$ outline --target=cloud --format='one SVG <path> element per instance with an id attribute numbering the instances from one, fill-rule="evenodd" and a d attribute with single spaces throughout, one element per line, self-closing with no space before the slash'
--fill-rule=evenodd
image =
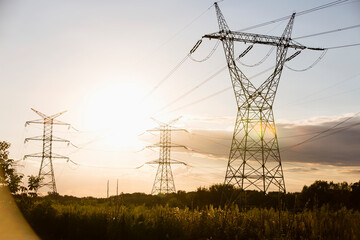
<path id="1" fill-rule="evenodd" d="M 293 122 L 289 121 L 281 121 L 277 124 L 278 136 L 282 160 L 284 162 L 314 163 L 316 164 L 338 166 L 360 166 L 360 117 L 354 117 L 350 119 L 351 114 L 331 117 L 321 117 L 305 120 Z M 232 136 L 232 132 L 225 130 L 197 129 L 192 129 L 189 134 L 184 134 L 180 135 L 176 138 L 180 144 L 184 144 L 190 148 L 196 153 L 208 158 L 213 158 L 223 161 L 227 161 L 230 149 Z M 302 171 L 314 171 L 319 169 L 301 169 Z M 201 121 L 207 121 L 203 117 Z M 299 169 L 292 169 L 295 171 Z"/>
<path id="2" fill-rule="evenodd" d="M 289 172 L 293 172 L 297 173 L 302 172 L 312 172 L 320 170 L 318 169 L 320 168 L 310 167 L 295 167 L 291 168 L 287 168 L 286 171 Z"/>
<path id="3" fill-rule="evenodd" d="M 349 174 L 360 175 L 360 169 L 350 169 L 348 170 L 344 170 L 340 172 L 344 174 Z"/>

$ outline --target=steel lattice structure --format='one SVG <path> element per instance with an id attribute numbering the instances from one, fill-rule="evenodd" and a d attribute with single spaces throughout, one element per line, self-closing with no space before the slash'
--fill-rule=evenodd
<path id="1" fill-rule="evenodd" d="M 151 194 L 157 194 L 172 193 L 176 191 L 174 180 L 171 168 L 171 164 L 182 164 L 186 165 L 186 163 L 178 160 L 171 159 L 171 148 L 176 147 L 180 147 L 187 148 L 184 146 L 171 143 L 171 131 L 187 131 L 184 129 L 175 128 L 171 125 L 180 119 L 180 117 L 174 120 L 173 120 L 168 123 L 164 123 L 153 119 L 155 121 L 159 124 L 159 127 L 154 129 L 146 130 L 150 132 L 152 131 L 156 131 L 160 132 L 160 142 L 156 144 L 146 147 L 149 148 L 160 148 L 159 155 L 159 159 L 155 161 L 148 162 L 145 164 L 158 164 L 158 167 L 152 189 Z"/>
<path id="2" fill-rule="evenodd" d="M 59 121 L 54 119 L 66 112 L 66 111 L 49 116 L 48 116 L 34 109 L 31 109 L 37 114 L 42 117 L 42 119 L 27 121 L 25 125 L 26 126 L 30 124 L 43 124 L 43 132 L 42 136 L 26 138 L 25 141 L 26 142 L 31 140 L 42 141 L 42 152 L 33 154 L 25 155 L 24 159 L 31 157 L 32 158 L 41 158 L 41 162 L 39 171 L 38 176 L 41 180 L 40 187 L 48 187 L 52 193 L 57 193 L 52 159 L 64 159 L 69 160 L 69 158 L 52 152 L 53 141 L 60 142 L 64 142 L 69 144 L 71 141 L 57 137 L 53 136 L 53 125 L 61 125 L 70 126 L 70 124 Z"/>
<path id="3" fill-rule="evenodd" d="M 236 186 L 244 190 L 252 188 L 262 191 L 265 193 L 272 187 L 277 191 L 286 192 L 285 184 L 273 111 L 273 104 L 283 68 L 285 62 L 293 58 L 301 52 L 299 51 L 290 57 L 286 58 L 287 52 L 289 48 L 299 49 L 324 50 L 320 48 L 309 48 L 291 40 L 291 36 L 295 13 L 291 17 L 281 37 L 271 36 L 249 33 L 230 31 L 230 30 L 220 9 L 215 2 L 215 6 L 219 28 L 219 32 L 211 34 L 204 35 L 203 38 L 214 39 L 218 39 L 222 41 L 224 51 L 237 104 L 238 109 L 229 157 L 224 184 Z M 240 57 L 244 56 L 252 47 L 255 44 L 262 44 L 276 46 L 276 65 L 272 73 L 258 88 L 253 85 L 236 65 L 234 54 L 234 41 L 253 44 L 241 54 Z"/>

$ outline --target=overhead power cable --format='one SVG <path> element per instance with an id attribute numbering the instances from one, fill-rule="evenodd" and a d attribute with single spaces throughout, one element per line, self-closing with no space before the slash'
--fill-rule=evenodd
<path id="1" fill-rule="evenodd" d="M 142 100 L 142 103 L 145 100 L 167 80 L 172 76 L 189 57 L 190 54 L 187 54 L 171 71 L 162 79 L 158 82 L 155 86 Z"/>
<path id="2" fill-rule="evenodd" d="M 323 131 L 322 131 L 310 138 L 298 143 L 294 145 L 283 148 L 284 149 L 280 152 L 283 152 L 296 147 L 312 141 L 316 140 L 322 135 L 334 129 L 338 126 L 352 119 L 356 116 L 360 114 L 360 111 L 352 116 L 347 118 L 342 121 Z M 338 130 L 336 133 L 344 130 L 344 127 L 342 130 Z M 356 125 L 351 125 L 354 126 Z"/>
<path id="3" fill-rule="evenodd" d="M 182 106 L 168 112 L 170 113 L 192 106 L 199 103 L 211 98 L 224 92 L 228 90 L 232 89 L 232 87 L 228 87 L 228 88 L 223 89 L 210 95 L 208 95 L 208 96 L 195 101 L 188 104 Z"/>
<path id="4" fill-rule="evenodd" d="M 207 79 L 176 99 L 159 110 L 159 112 L 167 108 L 177 102 L 181 99 L 188 95 L 208 81 L 214 76 Z M 301 15 L 322 9 L 342 3 L 349 0 L 340 0 L 342 1 L 337 1 L 327 4 L 311 9 L 300 12 L 296 15 Z M 191 54 L 195 51 L 191 50 L 189 55 L 186 56 L 167 76 L 155 86 L 153 90 L 147 95 L 149 95 L 159 87 L 167 78 L 171 76 L 182 63 L 189 57 L 191 57 Z M 224 89 L 219 91 L 204 98 L 198 100 L 194 102 L 183 106 L 176 109 L 177 110 L 199 103 L 205 100 L 215 96 L 227 90 L 231 89 L 231 87 Z M 325 34 L 333 32 L 346 30 L 354 28 L 359 27 L 360 25 L 356 25 L 348 27 L 324 32 L 316 34 L 313 34 L 296 38 L 296 39 Z M 312 68 L 323 58 L 327 51 L 324 51 L 320 57 L 312 64 L 308 67 L 304 69 L 294 69 L 286 65 L 287 68 L 294 71 L 304 71 L 308 70 Z M 270 50 L 263 59 L 259 62 L 253 65 L 249 65 L 239 62 L 243 65 L 251 67 L 253 66 L 257 66 L 264 62 L 268 57 L 271 53 L 273 51 L 274 47 L 270 49 Z M 355 44 L 345 45 L 325 48 L 325 50 L 343 48 L 347 47 L 351 47 L 360 45 L 360 42 Z M 204 61 L 208 59 L 213 53 L 216 49 L 219 42 L 217 42 L 214 48 L 206 58 L 202 60 L 198 60 L 192 59 L 198 61 Z M 278 19 L 270 22 L 273 23 L 279 21 L 286 20 L 283 18 Z M 219 70 L 215 75 L 215 76 L 219 73 L 227 68 L 225 67 Z M 201 43 L 201 39 L 194 47 L 196 49 Z M 244 56 L 247 52 L 242 56 L 240 55 L 238 59 Z M 285 17 L 287 18 L 291 16 Z M 265 72 L 269 70 L 265 70 Z M 170 111 L 172 112 L 176 110 Z"/>
<path id="5" fill-rule="evenodd" d="M 169 113 L 171 113 L 179 110 L 182 109 L 195 105 L 206 100 L 216 96 L 222 93 L 231 89 L 232 89 L 232 86 L 230 86 L 207 96 L 203 98 L 197 100 L 188 104 L 181 106 L 175 109 L 168 112 Z M 249 78 L 249 80 L 254 78 L 271 70 L 275 67 L 273 66 L 269 68 L 268 68 L 261 72 Z M 219 71 L 221 70 L 222 71 L 228 67 L 226 66 L 219 70 Z"/>
<path id="6" fill-rule="evenodd" d="M 209 7 L 203 12 L 192 20 L 186 25 L 182 28 L 166 41 L 159 46 L 161 47 L 165 45 L 176 37 L 181 33 L 188 28 L 195 22 L 199 19 L 211 9 L 214 5 L 213 3 L 210 7 Z"/>
<path id="7" fill-rule="evenodd" d="M 328 90 L 346 82 L 357 78 L 360 77 L 360 72 L 358 72 L 358 73 L 347 78 L 337 82 L 325 88 L 320 89 L 305 96 L 298 100 L 302 100 L 303 100 L 313 96 L 317 96 L 322 93 L 326 90 Z M 300 101 L 296 101 L 298 102 Z"/>
<path id="8" fill-rule="evenodd" d="M 350 0 L 338 0 L 336 1 L 331 2 L 327 4 L 326 4 L 316 7 L 306 10 L 298 12 L 296 15 L 299 16 L 310 13 L 316 11 L 324 9 L 330 7 L 335 6 L 339 4 L 346 2 Z M 289 16 L 282 17 L 274 20 L 259 24 L 255 25 L 239 30 L 237 31 L 244 31 L 248 30 L 265 26 L 278 22 L 286 20 L 290 18 L 291 16 L 292 15 L 287 15 Z"/>
<path id="9" fill-rule="evenodd" d="M 181 60 L 179 64 L 174 67 L 176 68 L 173 69 L 161 80 L 158 83 L 142 100 L 143 101 L 146 99 L 158 88 L 168 79 L 169 79 L 174 72 L 185 62 L 187 58 L 189 58 L 191 54 L 189 54 L 182 60 Z M 297 13 L 297 17 L 298 16 L 329 7 L 334 6 L 338 4 L 343 3 L 350 0 L 339 0 L 323 5 Z M 285 20 L 291 17 L 291 15 L 271 21 L 261 24 L 260 24 L 240 30 L 241 31 L 247 30 L 263 26 L 281 21 Z M 208 9 L 184 28 L 185 29 L 186 28 L 208 11 L 213 5 L 211 5 Z M 333 47 L 332 49 L 336 48 L 340 48 L 338 47 Z M 341 46 L 344 47 L 346 46 Z"/>
<path id="10" fill-rule="evenodd" d="M 321 35 L 328 34 L 341 31 L 347 30 L 360 27 L 360 24 L 356 25 L 343 28 L 336 29 L 323 32 L 307 35 L 293 38 L 291 39 L 295 40 L 311 37 L 313 37 Z"/>
<path id="11" fill-rule="evenodd" d="M 191 21 L 166 41 L 159 46 L 161 47 L 163 46 L 172 40 L 182 32 L 192 25 L 195 22 L 211 9 L 214 5 L 213 3 L 210 7 L 209 7 L 203 12 L 198 16 Z M 142 100 L 143 101 L 146 99 L 165 81 L 182 65 L 189 56 L 189 53 L 175 68 L 158 83 Z"/>
<path id="12" fill-rule="evenodd" d="M 323 58 L 327 51 L 328 50 L 344 48 L 358 46 L 360 46 L 360 42 L 355 44 L 343 45 L 339 46 L 331 47 L 324 48 L 325 50 L 319 58 L 311 65 L 305 69 L 299 70 L 293 69 L 286 66 L 287 67 L 292 70 L 295 71 L 304 71 L 308 70 L 312 68 Z M 231 89 L 233 87 L 228 87 L 214 93 L 203 98 L 177 108 L 171 111 L 169 111 L 169 113 L 197 104 L 211 98 L 216 96 L 226 91 Z M 271 67 L 255 75 L 248 79 L 251 79 L 260 75 L 272 69 L 273 69 L 274 66 Z M 176 100 L 180 100 L 180 98 Z"/>
<path id="13" fill-rule="evenodd" d="M 174 100 L 160 109 L 159 110 L 156 114 L 160 112 L 177 102 L 191 93 L 209 81 L 226 69 L 227 69 L 227 66 L 224 67 L 220 69 L 209 77 L 196 86 Z"/>
<path id="14" fill-rule="evenodd" d="M 355 43 L 353 44 L 345 45 L 337 46 L 324 48 L 329 50 L 332 49 L 347 48 L 348 47 L 359 46 L 360 44 L 360 43 Z"/>
<path id="15" fill-rule="evenodd" d="M 79 167 L 88 167 L 93 168 L 110 169 L 117 169 L 132 170 L 132 169 L 135 170 L 136 168 L 137 167 L 131 168 L 119 167 L 107 166 L 91 165 L 85 164 L 81 164 L 69 159 L 68 163 L 69 162 L 70 162 L 75 165 Z"/>

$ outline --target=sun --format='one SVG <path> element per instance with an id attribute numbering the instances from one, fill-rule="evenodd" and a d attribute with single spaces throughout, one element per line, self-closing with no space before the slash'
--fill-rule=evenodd
<path id="1" fill-rule="evenodd" d="M 119 81 L 119 82 L 100 87 L 92 92 L 86 102 L 85 113 L 87 120 L 87 128 L 97 132 L 102 135 L 101 139 L 107 143 L 105 144 L 120 148 L 136 147 L 139 144 L 138 135 L 152 126 L 150 118 L 151 115 L 155 110 L 154 104 L 150 101 L 142 101 L 143 93 L 136 85 L 126 81 Z"/>

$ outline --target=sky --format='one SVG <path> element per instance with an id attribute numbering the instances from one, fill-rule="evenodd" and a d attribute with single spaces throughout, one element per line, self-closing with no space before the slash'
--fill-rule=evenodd
<path id="1" fill-rule="evenodd" d="M 26 121 L 39 119 L 33 108 L 47 115 L 68 111 L 56 119 L 71 124 L 73 128 L 54 126 L 54 135 L 70 140 L 73 145 L 54 143 L 53 152 L 69 157 L 71 161 L 54 159 L 54 169 L 58 193 L 65 195 L 106 197 L 106 182 L 110 182 L 110 194 L 115 194 L 117 178 L 119 182 L 119 192 L 141 192 L 150 193 L 156 173 L 156 165 L 143 164 L 157 159 L 160 153 L 145 147 L 159 142 L 159 135 L 143 132 L 158 127 L 151 117 L 164 122 L 183 116 L 174 126 L 187 129 L 189 133 L 173 133 L 172 142 L 185 145 L 191 150 L 172 150 L 173 159 L 186 162 L 188 166 L 174 165 L 172 169 L 177 190 L 193 191 L 202 186 L 223 183 L 237 108 L 221 44 L 209 59 L 201 63 L 187 59 L 179 65 L 199 39 L 205 34 L 217 32 L 218 28 L 213 1 L 160 1 L 70 0 L 36 1 L 0 0 L 0 77 L 2 85 L 0 99 L 2 114 L 0 128 L 1 140 L 11 142 L 10 156 L 17 161 L 17 169 L 26 176 L 38 174 L 41 159 L 23 159 L 24 155 L 42 151 L 42 143 L 31 141 L 24 144 L 24 138 L 42 135 L 42 125 L 32 124 L 24 126 Z M 360 72 L 358 60 L 360 46 L 330 49 L 316 65 L 307 71 L 294 71 L 284 68 L 274 105 L 274 111 L 287 191 L 301 191 L 302 187 L 318 180 L 355 182 L 359 180 L 360 168 L 360 114 L 356 115 L 360 110 Z M 312 47 L 332 47 L 360 43 L 360 28 L 305 38 L 300 37 L 360 24 L 360 0 L 350 0 L 339 5 L 295 17 L 292 37 L 301 44 Z M 235 31 L 319 6 L 332 1 L 296 1 L 266 0 L 246 1 L 224 0 L 219 6 L 231 30 Z M 269 71 L 252 78 L 276 63 L 273 51 L 262 65 L 255 67 L 238 66 L 257 87 L 270 75 Z M 306 50 L 285 65 L 293 69 L 305 69 L 321 57 L 321 52 Z M 256 45 L 241 61 L 246 64 L 255 64 L 265 57 L 272 47 Z M 280 36 L 287 24 L 287 20 L 248 31 L 255 33 Z M 205 39 L 193 55 L 193 59 L 204 59 L 214 47 L 217 41 Z M 235 43 L 235 55 L 242 53 L 248 45 Z M 296 147 L 291 147 L 323 132 L 319 137 Z M 289 50 L 288 57 L 296 51 Z"/>

